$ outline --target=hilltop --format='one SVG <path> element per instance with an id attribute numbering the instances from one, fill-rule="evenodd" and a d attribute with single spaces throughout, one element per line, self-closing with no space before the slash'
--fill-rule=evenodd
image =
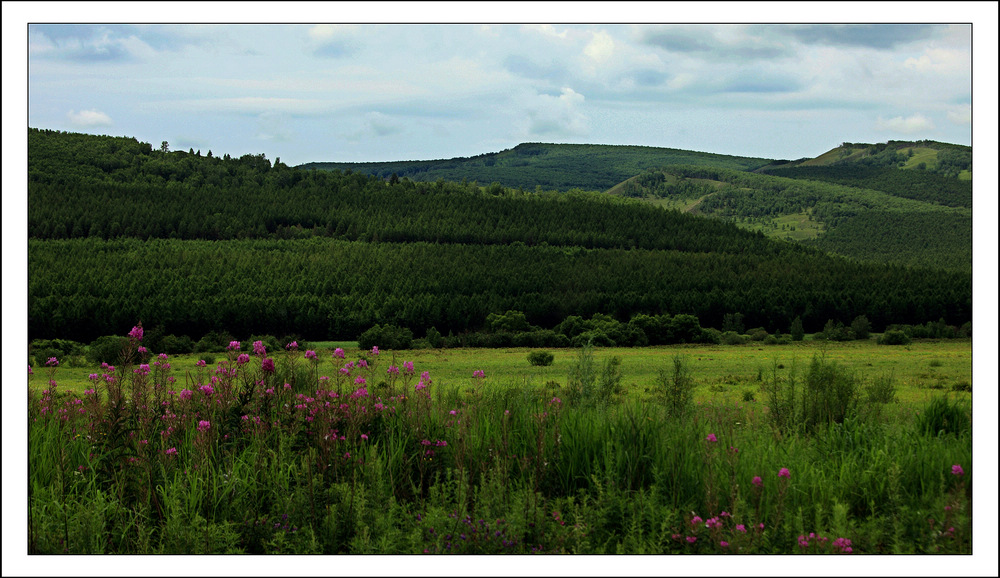
<path id="1" fill-rule="evenodd" d="M 772 159 L 734 156 L 667 148 L 619 145 L 525 143 L 503 151 L 474 156 L 439 160 L 359 163 L 317 162 L 298 165 L 300 169 L 348 170 L 387 179 L 394 176 L 415 181 L 433 182 L 439 179 L 457 182 L 466 181 L 484 184 L 497 183 L 506 187 L 530 190 L 540 189 L 562 191 L 573 189 L 605 191 L 616 184 L 649 168 L 673 164 L 716 167 L 744 171 L 757 169 L 773 163 Z"/>

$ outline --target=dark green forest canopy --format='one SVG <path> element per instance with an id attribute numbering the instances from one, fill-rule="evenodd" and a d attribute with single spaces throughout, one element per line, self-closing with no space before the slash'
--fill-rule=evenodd
<path id="1" fill-rule="evenodd" d="M 549 329 L 570 315 L 608 314 L 624 321 L 637 314 L 696 314 L 704 327 L 720 327 L 726 313 L 743 313 L 746 324 L 785 332 L 796 316 L 813 332 L 831 318 L 846 322 L 865 314 L 875 327 L 942 319 L 957 326 L 971 319 L 971 274 L 853 263 L 795 243 L 774 241 L 722 221 L 697 217 L 599 193 L 527 192 L 502 186 L 384 179 L 355 172 L 299 170 L 269 160 L 262 154 L 220 158 L 208 152 L 166 152 L 133 139 L 30 130 L 28 136 L 29 336 L 86 339 L 126 331 L 137 322 L 196 337 L 210 331 L 304 335 L 314 339 L 352 339 L 377 322 L 410 327 L 419 334 L 432 325 L 444 333 L 477 330 L 489 314 L 523 310 L 532 324 Z"/>

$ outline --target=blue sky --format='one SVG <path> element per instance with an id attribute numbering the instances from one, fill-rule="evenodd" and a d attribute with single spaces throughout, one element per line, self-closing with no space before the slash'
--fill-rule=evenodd
<path id="1" fill-rule="evenodd" d="M 437 159 L 503 150 L 524 142 L 634 144 L 773 158 L 816 156 L 844 142 L 926 139 L 972 144 L 972 24 L 719 24 L 657 25 L 633 24 L 248 24 L 226 25 L 166 24 L 28 24 L 27 29 L 27 126 L 133 137 L 157 145 L 166 139 L 173 149 L 211 150 L 216 154 L 262 153 L 285 162 Z M 591 22 L 661 20 L 695 14 L 664 3 L 614 3 L 615 11 L 584 4 L 577 18 Z M 373 5 L 354 6 L 345 12 L 317 3 L 316 19 L 378 21 L 383 14 Z M 450 15 L 466 22 L 481 22 L 504 10 L 481 10 Z M 57 15 L 38 10 L 29 21 L 43 22 Z M 954 21 L 970 22 L 958 9 Z M 432 4 L 430 18 L 444 10 Z M 415 12 L 404 4 L 400 17 Z"/>

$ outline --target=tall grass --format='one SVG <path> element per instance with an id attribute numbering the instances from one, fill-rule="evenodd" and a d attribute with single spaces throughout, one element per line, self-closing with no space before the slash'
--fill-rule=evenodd
<path id="1" fill-rule="evenodd" d="M 693 404 L 691 370 L 686 359 L 675 357 L 659 370 L 659 388 L 646 398 L 619 395 L 627 367 L 609 358 L 600 370 L 587 346 L 581 349 L 565 389 L 478 372 L 464 380 L 441 384 L 429 373 L 372 351 L 350 362 L 341 353 L 284 351 L 275 365 L 262 347 L 249 355 L 235 342 L 214 370 L 205 367 L 178 386 L 165 356 L 141 356 L 135 334 L 119 367 L 103 366 L 82 398 L 59 392 L 53 368 L 48 390 L 29 397 L 29 548 L 32 553 L 467 553 L 885 553 L 966 552 L 971 550 L 971 444 L 968 428 L 957 426 L 951 402 L 908 422 L 890 407 L 883 413 L 862 412 L 860 381 L 834 365 L 815 359 L 803 376 L 762 373 L 762 402 Z M 318 356 L 332 357 L 340 367 L 329 377 L 315 370 Z"/>

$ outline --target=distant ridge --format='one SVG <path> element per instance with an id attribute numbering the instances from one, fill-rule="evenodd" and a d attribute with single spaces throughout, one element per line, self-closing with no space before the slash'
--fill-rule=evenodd
<path id="1" fill-rule="evenodd" d="M 413 181 L 433 182 L 439 179 L 456 182 L 475 181 L 483 185 L 495 182 L 507 187 L 531 190 L 538 188 L 561 191 L 576 189 L 604 191 L 625 180 L 648 169 L 675 164 L 716 167 L 743 171 L 754 170 L 774 163 L 773 159 L 736 156 L 668 148 L 626 145 L 522 143 L 511 149 L 469 157 L 460 157 L 449 159 L 382 162 L 313 162 L 297 166 L 303 169 L 354 171 L 390 180 L 393 174 L 398 178 L 407 178 Z"/>

